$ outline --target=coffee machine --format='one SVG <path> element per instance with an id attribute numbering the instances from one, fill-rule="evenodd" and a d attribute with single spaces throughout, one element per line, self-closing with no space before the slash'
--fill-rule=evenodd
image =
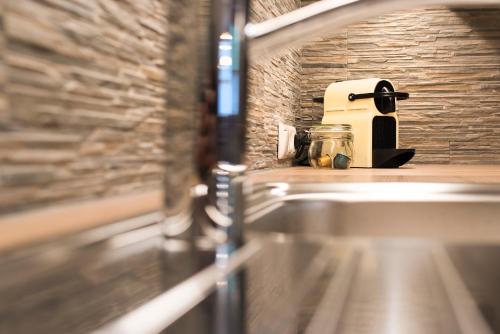
<path id="1" fill-rule="evenodd" d="M 313 98 L 317 102 L 324 102 L 324 114 L 322 120 L 322 125 L 337 124 L 351 124 L 354 140 L 354 151 L 352 167 L 395 168 L 403 165 L 413 158 L 415 149 L 399 149 L 399 122 L 397 112 L 397 100 L 409 99 L 409 94 L 404 92 L 396 92 L 393 85 L 389 80 L 374 78 L 358 80 L 342 81 L 330 84 L 326 90 L 323 98 Z"/>

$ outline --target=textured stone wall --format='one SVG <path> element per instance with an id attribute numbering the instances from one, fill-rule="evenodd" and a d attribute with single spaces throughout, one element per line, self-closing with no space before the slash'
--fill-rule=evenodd
<path id="1" fill-rule="evenodd" d="M 247 162 L 251 169 L 291 165 L 291 160 L 277 161 L 277 146 L 278 124 L 280 120 L 288 124 L 294 124 L 296 114 L 300 107 L 300 50 L 291 49 L 280 57 L 274 58 L 266 63 L 255 66 L 249 71 L 248 125 L 247 132 Z M 300 0 L 282 0 L 278 1 L 254 0 L 252 4 L 251 21 L 258 22 L 287 12 L 300 7 Z"/>
<path id="2" fill-rule="evenodd" d="M 4 44 L 2 51 L 7 79 L 4 83 L 8 106 L 8 118 L 0 132 L 0 213 L 55 202 L 103 196 L 154 187 L 160 184 L 163 170 L 163 141 L 165 81 L 164 65 L 166 21 L 163 0 L 134 1 L 125 0 L 51 1 L 20 0 L 3 2 Z"/>
<path id="3" fill-rule="evenodd" d="M 307 45 L 303 48 L 301 90 L 301 110 L 297 118 L 297 125 L 308 126 L 312 120 L 319 121 L 322 115 L 321 105 L 314 105 L 310 100 L 311 96 L 322 94 L 329 83 L 339 80 L 379 77 L 391 79 L 400 90 L 411 92 L 411 99 L 399 104 L 401 146 L 414 147 L 418 150 L 414 161 L 422 163 L 500 163 L 500 34 L 500 10 L 451 10 L 437 7 L 437 9 L 415 10 L 387 15 L 354 25 L 330 37 Z"/>

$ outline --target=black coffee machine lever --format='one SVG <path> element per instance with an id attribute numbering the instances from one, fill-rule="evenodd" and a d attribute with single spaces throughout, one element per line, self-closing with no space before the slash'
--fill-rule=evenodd
<path id="1" fill-rule="evenodd" d="M 405 100 L 409 98 L 410 97 L 409 93 L 403 92 L 371 92 L 373 93 L 369 93 L 357 94 L 351 93 L 347 96 L 349 101 L 354 101 L 358 99 L 375 98 L 395 98 L 398 100 Z"/>

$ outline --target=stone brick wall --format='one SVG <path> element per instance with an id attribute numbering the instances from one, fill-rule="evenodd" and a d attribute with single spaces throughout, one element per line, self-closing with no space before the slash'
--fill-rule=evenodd
<path id="1" fill-rule="evenodd" d="M 134 1 L 127 0 L 51 1 L 21 0 L 2 2 L 5 43 L 2 50 L 7 78 L 2 91 L 6 93 L 8 105 L 8 122 L 4 122 L 0 132 L 0 212 L 4 212 L 67 200 L 97 197 L 154 187 L 160 184 L 162 175 L 165 78 L 163 66 L 166 24 L 163 0 Z"/>
<path id="2" fill-rule="evenodd" d="M 322 95 L 328 84 L 334 81 L 372 77 L 388 78 L 394 82 L 400 90 L 411 92 L 411 99 L 399 104 L 401 146 L 417 148 L 417 154 L 413 161 L 421 163 L 451 163 L 455 164 L 478 163 L 500 163 L 500 65 L 500 10 L 454 10 L 435 8 L 387 15 L 354 25 L 328 38 L 309 44 L 302 49 L 301 110 L 297 118 L 297 125 L 306 126 L 321 119 L 322 113 L 321 105 L 314 105 L 310 100 L 311 96 Z"/>
<path id="3" fill-rule="evenodd" d="M 300 107 L 299 91 L 300 87 L 300 50 L 291 49 L 287 52 L 265 63 L 253 67 L 249 72 L 249 85 L 247 143 L 247 163 L 251 169 L 266 168 L 291 165 L 291 160 L 277 161 L 277 146 L 278 124 L 280 120 L 288 124 L 294 124 L 296 114 Z M 251 5 L 252 9 L 250 17 L 251 21 L 258 22 L 280 15 L 300 7 L 300 0 L 282 0 L 278 1 L 254 0 Z"/>

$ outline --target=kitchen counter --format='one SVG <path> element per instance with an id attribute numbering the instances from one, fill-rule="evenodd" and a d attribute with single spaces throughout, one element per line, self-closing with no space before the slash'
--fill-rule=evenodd
<path id="1" fill-rule="evenodd" d="M 107 224 L 113 221 L 118 221 L 150 212 L 160 210 L 163 204 L 162 189 L 156 189 L 148 192 L 61 205 L 1 217 L 0 232 L 0 251 L 36 241 L 47 240 L 83 230 Z M 500 184 L 500 165 L 410 165 L 395 169 L 381 169 L 353 168 L 346 170 L 337 170 L 315 169 L 308 167 L 294 167 L 252 171 L 248 173 L 249 180 L 254 183 L 279 182 L 300 183 L 298 182 L 313 183 L 374 182 L 441 182 L 464 183 L 493 183 Z M 40 221 L 51 222 L 50 224 L 39 224 Z"/>
<path id="2" fill-rule="evenodd" d="M 410 165 L 395 169 L 383 169 L 353 168 L 346 170 L 316 169 L 309 167 L 293 167 L 273 169 L 252 172 L 248 174 L 252 183 L 281 182 L 287 182 L 292 183 L 303 182 L 307 183 L 332 182 L 338 183 L 343 182 L 432 182 L 455 183 L 495 183 L 500 184 L 500 165 Z"/>

